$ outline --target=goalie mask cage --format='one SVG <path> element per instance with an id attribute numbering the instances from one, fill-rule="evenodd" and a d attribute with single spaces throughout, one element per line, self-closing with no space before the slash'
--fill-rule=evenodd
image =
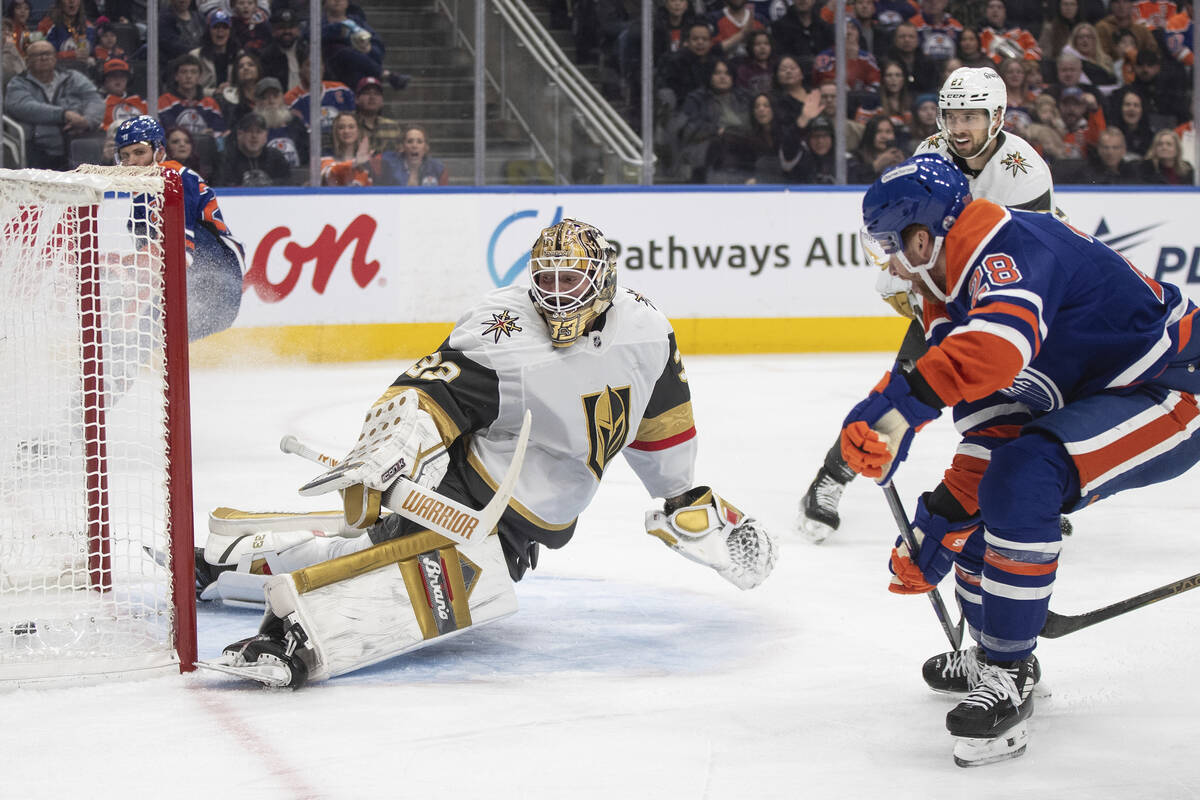
<path id="1" fill-rule="evenodd" d="M 0 684 L 84 679 L 193 668 L 196 657 L 188 388 L 186 289 L 182 192 L 178 173 L 157 168 L 82 167 L 73 172 L 0 170 L 0 653 Z"/>

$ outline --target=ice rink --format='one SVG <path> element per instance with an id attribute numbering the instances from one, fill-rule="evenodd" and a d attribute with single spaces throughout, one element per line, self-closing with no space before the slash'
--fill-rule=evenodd
<path id="1" fill-rule="evenodd" d="M 925 598 L 890 595 L 886 562 L 896 530 L 879 487 L 861 478 L 845 493 L 842 530 L 819 547 L 791 533 L 797 505 L 848 409 L 875 383 L 892 356 L 881 354 L 685 358 L 701 442 L 697 477 L 764 522 L 783 543 L 779 565 L 764 586 L 742 593 L 709 570 L 686 561 L 643 532 L 642 514 L 652 503 L 624 462 L 614 465 L 567 548 L 542 552 L 541 566 L 518 585 L 519 614 L 415 654 L 295 692 L 270 691 L 211 673 L 65 689 L 22 689 L 0 694 L 0 798 L 565 798 L 946 798 L 1167 799 L 1200 798 L 1199 592 L 1184 595 L 1039 646 L 1049 697 L 1037 700 L 1027 755 L 1019 759 L 968 771 L 954 766 L 943 718 L 954 702 L 927 690 L 919 675 L 922 661 L 948 647 Z M 320 470 L 276 448 L 282 434 L 293 433 L 340 456 L 357 435 L 361 414 L 408 362 L 192 371 L 195 515 L 200 538 L 208 510 L 221 504 L 252 510 L 322 509 L 295 489 Z M 1052 608 L 1067 615 L 1090 610 L 1199 571 L 1197 473 L 1168 484 L 1118 497 L 1073 516 L 1076 534 L 1065 542 Z M 920 434 L 896 481 L 907 506 L 937 480 L 955 445 L 952 425 L 941 419 Z M 199 613 L 200 657 L 215 657 L 225 644 L 255 632 L 258 614 L 203 604 Z"/>

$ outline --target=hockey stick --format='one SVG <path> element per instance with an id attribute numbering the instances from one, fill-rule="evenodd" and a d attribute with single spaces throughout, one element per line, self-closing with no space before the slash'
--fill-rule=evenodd
<path id="1" fill-rule="evenodd" d="M 1092 611 L 1076 615 L 1060 615 L 1053 612 L 1048 612 L 1047 620 L 1039 637 L 1054 639 L 1121 615 L 1131 611 L 1200 586 L 1200 573 Z"/>
<path id="2" fill-rule="evenodd" d="M 399 477 L 389 490 L 389 508 L 404 517 L 422 524 L 425 528 L 461 544 L 470 543 L 473 539 L 486 537 L 496 525 L 508 505 L 523 462 L 531 428 L 531 412 L 526 410 L 510 466 L 498 486 L 493 497 L 483 509 L 477 511 L 431 489 L 422 486 L 405 477 Z M 295 454 L 326 467 L 337 467 L 338 461 L 302 443 L 294 435 L 285 435 L 280 442 L 281 452 Z"/>
<path id="3" fill-rule="evenodd" d="M 889 482 L 882 487 L 901 536 L 914 559 L 920 548 L 917 544 L 901 500 L 893 483 Z M 965 620 L 961 613 L 957 625 L 951 624 L 951 617 L 943 601 L 940 591 L 935 587 L 927 594 L 942 628 L 954 650 L 959 650 L 962 644 Z"/>

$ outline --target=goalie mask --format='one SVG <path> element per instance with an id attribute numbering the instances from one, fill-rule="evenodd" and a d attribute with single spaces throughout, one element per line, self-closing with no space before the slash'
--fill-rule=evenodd
<path id="1" fill-rule="evenodd" d="M 531 283 L 530 296 L 539 312 L 549 326 L 551 343 L 556 347 L 569 346 L 586 333 L 594 321 L 611 305 L 616 290 L 616 250 L 596 227 L 571 219 L 564 220 L 543 230 L 531 249 L 530 266 Z"/>

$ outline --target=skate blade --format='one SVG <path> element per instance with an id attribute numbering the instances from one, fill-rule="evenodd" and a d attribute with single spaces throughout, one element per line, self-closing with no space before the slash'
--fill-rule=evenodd
<path id="1" fill-rule="evenodd" d="M 981 766 L 1019 757 L 1025 753 L 1028 741 L 1028 729 L 1027 722 L 1023 721 L 1000 736 L 990 739 L 957 737 L 954 749 L 954 761 L 957 766 L 966 768 Z"/>
<path id="2" fill-rule="evenodd" d="M 195 662 L 195 667 L 255 681 L 272 688 L 280 688 L 286 686 L 292 679 L 291 671 L 286 667 L 269 661 L 247 665 L 237 665 L 225 663 L 220 660 Z"/>
<path id="3" fill-rule="evenodd" d="M 823 523 L 810 519 L 802 514 L 797 520 L 794 526 L 795 530 L 814 544 L 822 544 L 829 536 L 833 534 L 835 529 Z"/>

